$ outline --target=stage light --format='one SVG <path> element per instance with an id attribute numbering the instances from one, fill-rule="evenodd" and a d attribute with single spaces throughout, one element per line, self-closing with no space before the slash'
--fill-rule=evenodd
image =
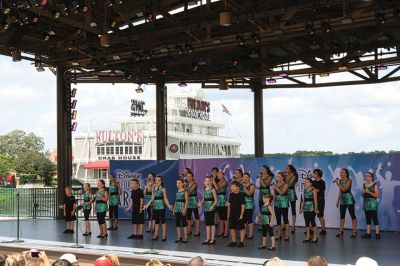
<path id="1" fill-rule="evenodd" d="M 222 43 L 222 40 L 218 38 L 219 39 L 215 39 L 211 42 L 215 45 L 217 45 Z"/>
<path id="2" fill-rule="evenodd" d="M 153 22 L 155 17 L 154 18 L 154 14 L 150 11 L 146 13 L 146 20 L 149 22 Z"/>
<path id="3" fill-rule="evenodd" d="M 169 51 L 168 47 L 161 47 L 160 50 L 161 53 L 168 53 Z"/>
<path id="4" fill-rule="evenodd" d="M 177 85 L 180 87 L 187 87 L 187 84 L 185 82 L 181 82 Z"/>
<path id="5" fill-rule="evenodd" d="M 55 34 L 56 33 L 52 30 L 49 30 L 48 33 L 49 36 L 54 36 Z"/>
<path id="6" fill-rule="evenodd" d="M 157 72 L 158 70 L 159 69 L 155 66 L 151 66 L 150 71 L 153 72 Z"/>
<path id="7" fill-rule="evenodd" d="M 71 113 L 71 120 L 76 120 L 77 116 L 77 110 L 73 110 Z"/>
<path id="8" fill-rule="evenodd" d="M 251 50 L 251 53 L 249 55 L 250 58 L 255 59 L 260 57 L 258 53 L 257 52 L 253 50 L 252 52 Z"/>
<path id="9" fill-rule="evenodd" d="M 267 79 L 267 83 L 269 84 L 273 84 L 277 83 L 277 80 L 272 78 L 268 78 L 270 79 Z"/>
<path id="10" fill-rule="evenodd" d="M 109 36 L 107 35 L 101 35 L 100 38 L 100 43 L 101 47 L 102 47 L 106 48 L 111 46 Z"/>
<path id="11" fill-rule="evenodd" d="M 329 73 L 325 72 L 321 73 L 320 72 L 320 77 L 328 77 L 329 75 Z"/>
<path id="12" fill-rule="evenodd" d="M 321 22 L 321 26 L 326 33 L 328 33 L 332 31 L 332 27 L 330 23 L 328 22 L 323 22 L 325 21 Z"/>
<path id="13" fill-rule="evenodd" d="M 185 45 L 185 49 L 188 53 L 192 53 L 193 51 L 192 43 L 188 42 L 190 43 L 186 43 Z"/>
<path id="14" fill-rule="evenodd" d="M 77 104 L 77 100 L 75 99 L 71 101 L 71 109 L 75 109 Z"/>
<path id="15" fill-rule="evenodd" d="M 44 41 L 48 41 L 50 39 L 50 35 L 46 34 L 44 38 Z"/>
<path id="16" fill-rule="evenodd" d="M 144 91 L 144 90 L 141 86 L 141 84 L 138 84 L 138 88 L 135 89 L 136 93 L 143 93 Z"/>
<path id="17" fill-rule="evenodd" d="M 39 17 L 37 16 L 33 16 L 31 19 L 31 21 L 33 24 L 38 23 L 39 19 Z"/>
<path id="18" fill-rule="evenodd" d="M 117 26 L 117 22 L 116 21 L 112 21 L 110 24 L 111 28 L 115 28 Z"/>
<path id="19" fill-rule="evenodd" d="M 224 11 L 219 13 L 220 23 L 221 26 L 231 26 L 232 24 L 232 19 L 231 12 Z"/>
<path id="20" fill-rule="evenodd" d="M 48 1 L 46 0 L 42 0 L 41 3 L 42 6 L 46 6 Z"/>
<path id="21" fill-rule="evenodd" d="M 353 21 L 351 17 L 346 17 L 342 19 L 341 18 L 341 22 L 343 25 L 352 24 L 353 22 Z"/>
<path id="22" fill-rule="evenodd" d="M 177 44 L 175 47 L 175 50 L 178 55 L 179 55 L 183 54 L 184 50 L 183 50 L 182 46 L 181 46 Z"/>
<path id="23" fill-rule="evenodd" d="M 220 79 L 219 82 L 219 90 L 228 90 L 229 88 L 227 81 L 224 79 Z"/>
<path id="24" fill-rule="evenodd" d="M 199 65 L 196 63 L 192 63 L 192 70 L 195 72 L 197 72 L 199 68 Z"/>
<path id="25" fill-rule="evenodd" d="M 313 25 L 308 23 L 305 25 L 305 28 L 306 32 L 310 35 L 314 35 L 315 33 L 315 29 Z"/>
<path id="26" fill-rule="evenodd" d="M 150 51 L 145 50 L 143 53 L 143 58 L 147 60 L 150 60 L 153 56 L 152 52 Z"/>
<path id="27" fill-rule="evenodd" d="M 97 23 L 93 21 L 90 23 L 90 27 L 95 28 L 93 27 L 97 27 Z"/>
<path id="28" fill-rule="evenodd" d="M 338 70 L 343 70 L 341 71 L 346 70 L 349 68 L 345 65 L 341 66 L 340 67 L 339 65 Z"/>
<path id="29" fill-rule="evenodd" d="M 71 97 L 74 98 L 75 98 L 77 92 L 77 88 L 73 88 L 71 91 Z"/>
<path id="30" fill-rule="evenodd" d="M 243 46 L 245 44 L 245 40 L 242 35 L 238 34 L 236 36 L 236 40 L 239 46 Z"/>
<path id="31" fill-rule="evenodd" d="M 23 59 L 21 57 L 21 52 L 16 50 L 17 51 L 12 51 L 11 53 L 13 63 L 14 62 L 19 62 Z"/>
<path id="32" fill-rule="evenodd" d="M 44 67 L 40 64 L 39 63 L 36 67 L 36 70 L 39 72 L 44 72 L 45 71 Z"/>
<path id="33" fill-rule="evenodd" d="M 71 126 L 71 131 L 74 131 L 72 132 L 76 131 L 78 124 L 77 122 L 73 122 Z"/>
<path id="34" fill-rule="evenodd" d="M 284 71 L 280 73 L 279 76 L 285 78 L 289 76 L 289 73 L 285 71 Z"/>
<path id="35" fill-rule="evenodd" d="M 383 65 L 381 65 L 377 66 L 377 69 L 380 70 L 387 70 L 388 69 L 387 66 Z"/>
<path id="36" fill-rule="evenodd" d="M 386 18 L 385 14 L 383 14 L 379 12 L 378 11 L 375 15 L 375 17 L 377 21 L 379 24 L 383 24 L 387 22 L 387 18 Z"/>
<path id="37" fill-rule="evenodd" d="M 260 36 L 257 32 L 253 32 L 252 34 L 252 38 L 255 43 L 259 43 L 260 41 Z"/>
<path id="38" fill-rule="evenodd" d="M 61 13 L 60 12 L 56 12 L 54 15 L 55 16 L 53 17 L 57 19 L 61 17 Z"/>
<path id="39" fill-rule="evenodd" d="M 161 75 L 165 76 L 167 74 L 167 70 L 166 69 L 162 69 L 161 71 Z"/>
<path id="40" fill-rule="evenodd" d="M 85 5 L 82 6 L 82 13 L 87 13 L 89 10 L 89 6 L 85 4 Z"/>
<path id="41" fill-rule="evenodd" d="M 74 66 L 79 66 L 80 65 L 78 61 L 74 60 L 75 61 L 72 61 L 71 65 Z"/>
<path id="42" fill-rule="evenodd" d="M 11 9 L 7 7 L 6 6 L 3 10 L 3 14 L 7 15 L 8 14 L 10 13 Z"/>
<path id="43" fill-rule="evenodd" d="M 234 57 L 235 58 L 232 58 L 231 62 L 233 66 L 235 66 L 239 65 L 239 60 L 238 59 Z"/>

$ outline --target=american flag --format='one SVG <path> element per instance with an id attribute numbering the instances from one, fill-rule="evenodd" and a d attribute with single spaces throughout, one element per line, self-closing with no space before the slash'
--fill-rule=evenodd
<path id="1" fill-rule="evenodd" d="M 225 105 L 224 106 L 221 102 L 222 108 L 224 110 L 221 110 L 229 115 L 232 115 Z"/>

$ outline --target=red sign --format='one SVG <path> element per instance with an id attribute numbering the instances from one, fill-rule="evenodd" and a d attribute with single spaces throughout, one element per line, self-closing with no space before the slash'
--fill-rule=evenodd
<path id="1" fill-rule="evenodd" d="M 172 153 L 176 153 L 178 150 L 178 146 L 175 144 L 171 144 L 169 150 L 170 148 L 170 150 Z"/>

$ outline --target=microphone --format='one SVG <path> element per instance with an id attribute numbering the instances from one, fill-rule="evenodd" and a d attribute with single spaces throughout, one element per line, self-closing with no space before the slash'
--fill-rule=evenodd
<path id="1" fill-rule="evenodd" d="M 337 178 L 331 183 L 337 183 L 335 182 L 339 181 L 339 178 Z"/>

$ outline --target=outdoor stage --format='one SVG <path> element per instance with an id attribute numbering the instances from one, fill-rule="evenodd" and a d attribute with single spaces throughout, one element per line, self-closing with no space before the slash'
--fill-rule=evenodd
<path id="1" fill-rule="evenodd" d="M 399 232 L 382 232 L 382 239 L 377 241 L 374 237 L 368 240 L 359 238 L 365 231 L 359 231 L 358 239 L 350 239 L 351 231 L 346 230 L 343 240 L 335 237 L 337 230 L 328 230 L 325 237 L 320 236 L 318 244 L 301 243 L 304 238 L 304 228 L 297 228 L 296 234 L 292 235 L 289 242 L 277 241 L 277 251 L 258 250 L 259 240 L 259 232 L 255 232 L 254 240 L 246 240 L 244 248 L 227 248 L 230 239 L 218 238 L 215 246 L 204 246 L 200 244 L 204 239 L 204 229 L 200 238 L 192 237 L 188 244 L 175 244 L 176 234 L 174 221 L 168 221 L 168 242 L 154 241 L 154 249 L 161 252 L 157 255 L 141 254 L 150 248 L 149 234 L 145 234 L 145 240 L 131 240 L 126 238 L 131 234 L 131 223 L 127 220 L 120 221 L 118 231 L 110 231 L 108 239 L 97 239 L 98 230 L 96 222 L 92 221 L 93 236 L 85 238 L 81 236 L 82 222 L 80 223 L 79 242 L 84 245 L 84 249 L 70 249 L 75 240 L 75 235 L 64 235 L 65 223 L 61 220 L 23 219 L 21 223 L 21 238 L 26 242 L 21 244 L 7 244 L 1 243 L 0 246 L 19 247 L 27 249 L 31 247 L 62 252 L 71 252 L 87 254 L 104 254 L 111 253 L 125 258 L 146 259 L 154 257 L 169 261 L 175 261 L 177 265 L 184 265 L 190 258 L 200 254 L 205 257 L 214 265 L 260 265 L 268 258 L 277 256 L 285 260 L 286 265 L 303 265 L 309 256 L 320 255 L 326 257 L 330 265 L 354 263 L 360 256 L 369 256 L 378 261 L 379 265 L 398 265 L 398 243 L 400 236 Z M 5 220 L 0 222 L 0 241 L 6 241 L 16 238 L 16 220 Z"/>

